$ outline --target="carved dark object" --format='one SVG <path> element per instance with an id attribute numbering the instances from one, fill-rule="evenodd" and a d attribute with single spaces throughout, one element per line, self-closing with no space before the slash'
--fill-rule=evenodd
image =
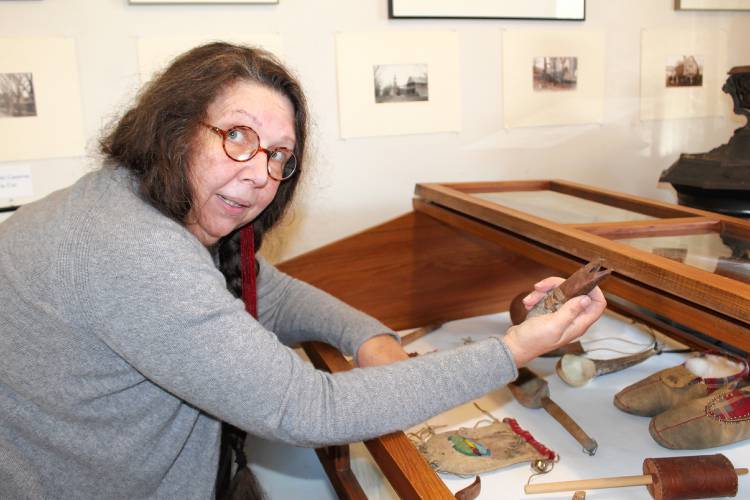
<path id="1" fill-rule="evenodd" d="M 576 296 L 587 294 L 605 277 L 612 272 L 608 269 L 604 269 L 605 261 L 598 257 L 578 270 L 562 283 L 546 293 L 545 297 L 536 304 L 532 309 L 527 312 L 521 300 L 529 293 L 520 294 L 511 301 L 510 310 L 512 324 L 519 324 L 528 318 L 554 312 L 568 300 Z"/>
<path id="2" fill-rule="evenodd" d="M 690 154 L 681 154 L 679 159 L 661 174 L 659 181 L 671 183 L 677 192 L 678 202 L 684 205 L 739 217 L 750 218 L 750 66 L 739 66 L 731 69 L 722 90 L 732 96 L 735 114 L 744 115 L 747 120 L 744 126 L 735 130 L 729 142 L 706 153 Z"/>

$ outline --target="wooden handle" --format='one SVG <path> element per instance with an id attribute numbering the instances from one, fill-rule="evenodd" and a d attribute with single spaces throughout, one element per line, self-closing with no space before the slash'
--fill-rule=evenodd
<path id="1" fill-rule="evenodd" d="M 581 427 L 561 408 L 548 397 L 545 397 L 541 399 L 543 408 L 563 426 L 581 445 L 586 453 L 590 455 L 594 455 L 598 447 L 597 442 L 585 433 Z"/>
<path id="2" fill-rule="evenodd" d="M 623 476 L 583 480 L 563 481 L 540 484 L 527 484 L 524 488 L 525 494 L 534 494 L 596 489 L 637 486 L 645 486 L 653 484 L 653 478 L 651 474 L 636 476 Z M 734 468 L 735 472 L 738 476 L 748 474 L 748 468 Z"/>
<path id="3" fill-rule="evenodd" d="M 653 480 L 650 474 L 649 475 L 613 477 L 594 479 L 553 482 L 541 484 L 527 484 L 524 488 L 525 493 L 530 494 L 570 491 L 609 488 L 623 487 L 647 485 L 652 484 Z"/>

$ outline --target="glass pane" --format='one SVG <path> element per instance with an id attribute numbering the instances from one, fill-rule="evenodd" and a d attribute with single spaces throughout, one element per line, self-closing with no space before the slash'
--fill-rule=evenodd
<path id="1" fill-rule="evenodd" d="M 654 219 L 654 217 L 622 209 L 549 190 L 539 191 L 520 191 L 472 193 L 472 196 L 510 208 L 521 211 L 559 223 L 572 224 L 642 220 Z"/>
<path id="2" fill-rule="evenodd" d="M 750 284 L 750 241 L 724 236 L 717 233 L 706 234 L 625 239 L 618 241 L 651 253 L 665 257 L 717 274 L 741 281 Z"/>

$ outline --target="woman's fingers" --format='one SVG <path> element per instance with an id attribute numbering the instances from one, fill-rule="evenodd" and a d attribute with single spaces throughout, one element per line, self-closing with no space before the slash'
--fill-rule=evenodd
<path id="1" fill-rule="evenodd" d="M 606 306 L 606 302 L 600 290 L 596 289 L 589 294 L 572 298 L 559 308 L 556 312 L 535 317 L 509 329 L 505 338 L 506 343 L 513 353 L 516 363 L 520 366 L 537 356 L 571 342 L 582 335 L 601 315 Z"/>
<path id="2" fill-rule="evenodd" d="M 559 277 L 548 277 L 534 285 L 534 291 L 525 297 L 522 301 L 524 305 L 527 309 L 530 309 L 543 298 L 546 292 L 554 288 L 564 281 L 564 279 Z"/>
<path id="3" fill-rule="evenodd" d="M 593 299 L 590 295 L 585 295 L 573 298 L 565 303 L 555 314 L 562 313 L 565 324 L 561 337 L 562 344 L 566 344 L 583 335 L 586 331 L 602 314 L 607 304 L 603 296 L 600 291 Z"/>
<path id="4" fill-rule="evenodd" d="M 535 284 L 534 287 L 535 291 L 545 292 L 557 286 L 566 279 L 559 277 L 555 276 L 551 276 L 544 279 Z"/>

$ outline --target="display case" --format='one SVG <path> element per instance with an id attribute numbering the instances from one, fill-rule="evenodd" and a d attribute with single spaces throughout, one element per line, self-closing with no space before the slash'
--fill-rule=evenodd
<path id="1" fill-rule="evenodd" d="M 601 257 L 614 272 L 602 285 L 610 308 L 700 349 L 729 350 L 744 357 L 750 349 L 750 222 L 722 215 L 559 180 L 436 184 L 417 184 L 411 213 L 282 263 L 280 269 L 317 286 L 399 330 L 507 310 L 511 298 L 545 276 L 567 276 L 588 260 Z M 448 489 L 402 432 L 367 441 L 366 446 L 398 494 L 405 498 L 454 498 Z M 346 446 L 317 451 L 340 497 L 365 498 L 349 469 Z M 352 367 L 336 350 L 324 344 L 310 343 L 303 347 L 316 366 L 335 372 Z"/>

